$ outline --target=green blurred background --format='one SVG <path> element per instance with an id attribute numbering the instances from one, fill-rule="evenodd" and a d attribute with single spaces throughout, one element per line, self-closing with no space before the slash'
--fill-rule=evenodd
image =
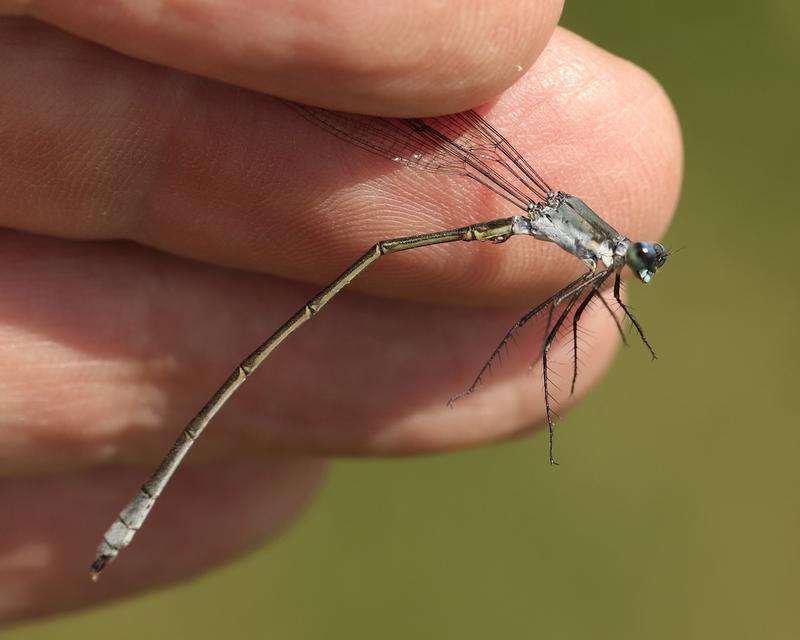
<path id="1" fill-rule="evenodd" d="M 313 508 L 283 538 L 259 552 L 187 584 L 97 610 L 6 631 L 4 639 L 231 637 L 386 639 L 403 638 L 800 638 L 800 459 L 797 411 L 800 301 L 796 259 L 800 214 L 794 190 L 800 153 L 800 1 L 606 0 L 568 0 L 562 24 L 647 69 L 662 82 L 676 104 L 686 140 L 686 178 L 679 213 L 666 241 L 670 246 L 685 246 L 651 287 L 629 289 L 662 358 L 653 366 L 639 346 L 624 352 L 594 394 L 562 421 L 558 447 L 569 463 L 555 473 L 544 461 L 543 436 L 462 453 L 413 460 L 338 462 Z"/>

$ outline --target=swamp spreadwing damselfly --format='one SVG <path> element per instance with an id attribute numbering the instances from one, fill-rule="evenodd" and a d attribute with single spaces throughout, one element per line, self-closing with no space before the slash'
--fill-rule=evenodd
<path id="1" fill-rule="evenodd" d="M 544 396 L 548 426 L 550 463 L 554 464 L 553 447 L 554 421 L 548 375 L 548 354 L 559 332 L 572 313 L 573 366 L 572 391 L 577 377 L 577 328 L 582 314 L 592 300 L 598 298 L 613 316 L 621 333 L 621 324 L 599 291 L 613 278 L 613 296 L 649 350 L 656 357 L 640 326 L 620 296 L 621 272 L 627 265 L 641 282 L 648 283 L 668 257 L 668 251 L 658 242 L 635 242 L 615 230 L 577 197 L 551 189 L 539 174 L 503 136 L 474 111 L 436 118 L 414 119 L 377 118 L 334 112 L 287 102 L 288 107 L 326 131 L 354 145 L 414 169 L 469 177 L 521 210 L 521 214 L 443 231 L 378 241 L 337 278 L 308 301 L 277 330 L 240 363 L 186 427 L 152 476 L 146 481 L 104 535 L 91 570 L 93 579 L 131 542 L 183 458 L 217 412 L 272 351 L 381 256 L 436 244 L 460 241 L 504 242 L 516 234 L 554 243 L 583 262 L 587 271 L 524 315 L 509 330 L 468 389 L 450 400 L 472 393 L 514 334 L 539 313 L 548 313 L 542 353 Z"/>

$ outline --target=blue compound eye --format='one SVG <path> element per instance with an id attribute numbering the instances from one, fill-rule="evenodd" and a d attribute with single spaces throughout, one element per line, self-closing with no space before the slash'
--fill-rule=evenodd
<path id="1" fill-rule="evenodd" d="M 668 253 L 665 247 L 659 243 L 641 242 L 635 242 L 630 245 L 626 255 L 626 262 L 643 283 L 647 283 L 651 280 L 656 271 L 665 263 Z"/>

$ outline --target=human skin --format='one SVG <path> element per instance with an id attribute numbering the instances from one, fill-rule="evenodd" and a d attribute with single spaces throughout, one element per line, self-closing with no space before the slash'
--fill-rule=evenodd
<path id="1" fill-rule="evenodd" d="M 527 375 L 543 330 L 537 323 L 478 392 L 449 409 L 445 400 L 466 386 L 512 321 L 582 271 L 580 263 L 554 246 L 519 237 L 502 245 L 454 244 L 397 254 L 379 262 L 275 353 L 215 419 L 154 511 L 144 530 L 94 586 L 87 579 L 98 538 L 193 414 L 240 360 L 306 300 L 379 239 L 450 228 L 516 213 L 470 181 L 409 171 L 318 131 L 266 93 L 370 114 L 424 116 L 481 105 L 479 110 L 558 188 L 580 196 L 617 229 L 636 240 L 660 238 L 675 207 L 681 176 L 681 142 L 675 114 L 659 85 L 642 70 L 557 27 L 559 2 L 432 3 L 361 3 L 357 21 L 344 0 L 335 3 L 267 1 L 1 2 L 0 31 L 0 363 L 0 513 L 0 616 L 7 620 L 38 616 L 103 600 L 195 574 L 276 534 L 313 497 L 325 456 L 414 454 L 474 445 L 538 429 L 544 418 L 539 364 Z M 584 316 L 592 358 L 583 358 L 575 396 L 579 399 L 605 371 L 619 342 L 612 320 L 601 306 Z M 555 375 L 570 379 L 570 358 L 556 358 Z"/>

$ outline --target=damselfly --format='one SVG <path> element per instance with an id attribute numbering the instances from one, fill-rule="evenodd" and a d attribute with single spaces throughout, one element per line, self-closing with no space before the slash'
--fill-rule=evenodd
<path id="1" fill-rule="evenodd" d="M 621 272 L 627 265 L 641 282 L 648 283 L 669 256 L 664 246 L 656 242 L 634 242 L 611 227 L 577 197 L 551 189 L 539 174 L 499 132 L 473 111 L 432 119 L 387 119 L 339 113 L 286 102 L 288 107 L 333 135 L 373 153 L 415 169 L 469 177 L 521 210 L 521 214 L 453 229 L 378 241 L 331 283 L 307 302 L 264 342 L 246 357 L 189 423 L 152 476 L 144 484 L 106 532 L 90 572 L 94 579 L 132 540 L 185 455 L 220 408 L 278 345 L 314 315 L 362 272 L 384 255 L 431 245 L 459 241 L 503 242 L 517 234 L 554 243 L 583 262 L 588 270 L 531 310 L 513 325 L 478 374 L 471 386 L 449 402 L 474 391 L 489 367 L 518 329 L 542 312 L 548 313 L 542 352 L 544 395 L 548 427 L 550 463 L 555 464 L 553 453 L 554 418 L 551 403 L 548 356 L 556 336 L 572 313 L 573 348 L 577 350 L 577 329 L 582 314 L 592 300 L 598 298 L 614 316 L 621 334 L 623 328 L 599 291 L 613 277 L 613 297 L 652 354 L 656 357 L 639 324 L 620 296 Z M 574 351 L 572 390 L 577 376 L 577 359 Z"/>

